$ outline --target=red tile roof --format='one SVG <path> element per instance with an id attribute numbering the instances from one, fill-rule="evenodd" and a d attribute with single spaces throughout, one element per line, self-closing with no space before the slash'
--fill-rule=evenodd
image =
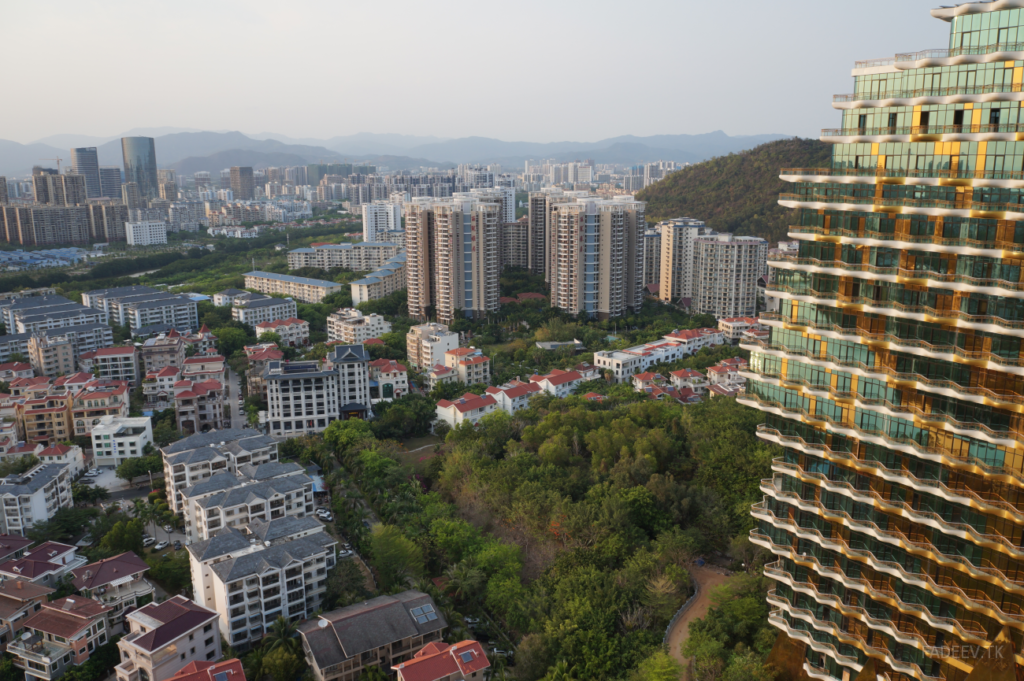
<path id="1" fill-rule="evenodd" d="M 244 670 L 240 659 L 234 658 L 232 659 L 218 662 L 204 661 L 193 661 L 178 671 L 175 675 L 170 677 L 167 681 L 214 681 L 216 675 L 225 674 L 220 678 L 226 678 L 232 681 L 245 681 Z"/>
<path id="2" fill-rule="evenodd" d="M 530 378 L 531 382 L 539 382 L 546 379 L 551 385 L 556 386 L 562 385 L 574 381 L 582 380 L 582 376 L 576 371 L 570 371 L 554 370 L 545 376 L 535 375 Z"/>
<path id="3" fill-rule="evenodd" d="M 474 354 L 481 351 L 474 348 L 456 348 L 452 350 L 446 351 L 446 355 L 460 356 L 464 356 Z"/>
<path id="4" fill-rule="evenodd" d="M 503 304 L 518 303 L 518 301 L 516 298 L 508 297 L 499 297 L 499 304 Z"/>
<path id="5" fill-rule="evenodd" d="M 364 345 L 385 345 L 384 341 L 377 338 L 371 338 L 364 341 L 363 342 Z"/>
<path id="6" fill-rule="evenodd" d="M 208 610 L 181 596 L 176 596 L 159 604 L 151 603 L 134 612 L 151 617 L 163 624 L 133 640 L 132 644 L 150 652 L 162 648 L 168 643 L 201 625 L 218 617 L 216 613 Z"/>
<path id="7" fill-rule="evenodd" d="M 278 360 L 284 358 L 284 352 L 274 347 L 261 350 L 251 354 L 247 358 L 249 362 L 254 362 L 274 360 Z"/>
<path id="8" fill-rule="evenodd" d="M 496 400 L 489 395 L 480 396 L 473 393 L 466 393 L 460 398 L 454 401 L 442 400 L 437 403 L 437 406 L 446 409 L 454 406 L 460 413 L 464 413 L 485 407 L 491 405 L 496 405 Z"/>
<path id="9" fill-rule="evenodd" d="M 633 376 L 633 380 L 648 381 L 653 380 L 659 376 L 658 374 L 651 372 L 644 372 Z"/>
<path id="10" fill-rule="evenodd" d="M 305 321 L 297 318 L 287 318 L 289 319 L 278 320 L 267 322 L 262 322 L 257 324 L 257 328 L 267 329 L 268 328 L 277 328 L 281 326 L 289 326 L 299 324 L 309 324 Z"/>
<path id="11" fill-rule="evenodd" d="M 544 294 L 530 292 L 526 293 L 521 293 L 516 296 L 521 300 L 536 299 L 543 300 L 547 298 Z"/>
<path id="12" fill-rule="evenodd" d="M 156 377 L 166 377 L 177 376 L 181 370 L 173 366 L 167 366 L 156 372 L 151 371 L 147 372 L 147 378 Z"/>
<path id="13" fill-rule="evenodd" d="M 108 584 L 118 579 L 148 570 L 148 564 L 132 552 L 126 552 L 116 556 L 83 566 L 72 570 L 73 583 L 77 589 L 90 589 Z"/>
<path id="14" fill-rule="evenodd" d="M 32 370 L 31 364 L 20 362 L 14 362 L 12 363 L 4 363 L 0 364 L 0 371 L 14 371 L 12 372 L 28 371 Z"/>
<path id="15" fill-rule="evenodd" d="M 42 603 L 42 609 L 21 623 L 22 626 L 65 638 L 70 638 L 90 625 L 93 619 L 114 609 L 95 600 L 77 596 L 61 598 L 48 603 Z"/>
<path id="16" fill-rule="evenodd" d="M 483 648 L 479 642 L 471 640 L 465 640 L 451 646 L 441 643 L 432 643 L 422 649 L 410 660 L 392 666 L 401 681 L 440 681 L 448 679 L 457 674 L 463 678 L 468 678 L 488 668 L 490 664 Z"/>
<path id="17" fill-rule="evenodd" d="M 589 392 L 584 395 L 587 400 L 602 402 L 605 396 L 594 392 Z"/>
<path id="18" fill-rule="evenodd" d="M 681 370 L 670 372 L 672 376 L 680 378 L 704 378 L 704 375 L 698 371 L 690 369 L 681 369 Z"/>
<path id="19" fill-rule="evenodd" d="M 408 368 L 394 360 L 382 358 L 369 363 L 369 366 L 379 369 L 384 373 L 406 372 Z"/>
<path id="20" fill-rule="evenodd" d="M 505 390 L 498 387 L 490 386 L 484 392 L 493 395 L 501 393 L 512 399 L 520 397 L 524 395 L 541 391 L 540 385 L 534 383 L 521 383 Z"/>
<path id="21" fill-rule="evenodd" d="M 459 364 L 464 366 L 484 363 L 489 362 L 489 358 L 485 356 L 474 356 L 459 361 Z"/>
<path id="22" fill-rule="evenodd" d="M 133 346 L 126 346 L 124 347 L 112 347 L 100 348 L 90 352 L 82 353 L 81 358 L 92 358 L 100 356 L 117 356 L 134 355 L 137 349 Z"/>
<path id="23" fill-rule="evenodd" d="M 208 354 L 204 355 L 198 355 L 185 359 L 184 364 L 199 364 L 209 362 L 222 362 L 226 359 L 220 355 L 215 355 Z"/>
<path id="24" fill-rule="evenodd" d="M 56 456 L 62 456 L 71 451 L 71 447 L 61 444 L 53 444 L 39 452 L 37 456 L 41 457 Z"/>

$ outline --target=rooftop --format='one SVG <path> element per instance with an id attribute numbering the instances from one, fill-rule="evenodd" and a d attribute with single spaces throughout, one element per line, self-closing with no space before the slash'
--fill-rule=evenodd
<path id="1" fill-rule="evenodd" d="M 259 271 L 252 271 L 245 274 L 246 277 L 256 277 L 304 285 L 320 287 L 339 287 L 343 286 L 334 282 L 310 278 Z"/>

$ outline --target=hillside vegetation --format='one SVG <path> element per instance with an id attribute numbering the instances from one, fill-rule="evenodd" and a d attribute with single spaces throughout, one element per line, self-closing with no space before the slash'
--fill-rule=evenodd
<path id="1" fill-rule="evenodd" d="M 792 223 L 795 211 L 778 206 L 778 196 L 788 185 L 779 179 L 779 169 L 786 167 L 828 167 L 832 147 L 817 140 L 793 138 L 763 144 L 748 151 L 715 158 L 683 169 L 641 191 L 637 197 L 647 202 L 647 219 L 653 221 L 685 216 L 703 220 L 716 231 L 759 236 L 773 242 L 786 238 L 787 227 Z"/>

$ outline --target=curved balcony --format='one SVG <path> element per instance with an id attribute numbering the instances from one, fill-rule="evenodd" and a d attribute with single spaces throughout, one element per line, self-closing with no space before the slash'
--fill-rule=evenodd
<path id="1" fill-rule="evenodd" d="M 897 418 L 906 418 L 910 420 L 946 424 L 951 432 L 1009 447 L 1015 446 L 1021 433 L 1011 427 L 1004 429 L 997 429 L 983 423 L 958 421 L 951 415 L 926 411 L 915 405 L 896 403 L 880 398 L 867 398 L 856 392 L 835 390 L 828 386 L 820 386 L 803 379 L 793 380 L 779 378 L 770 373 L 758 374 L 741 370 L 740 375 L 748 379 L 757 381 L 791 390 L 801 391 L 817 397 L 850 403 L 855 407 Z"/>
<path id="2" fill-rule="evenodd" d="M 850 578 L 838 570 L 838 576 L 829 575 L 830 578 L 841 583 L 847 588 L 859 591 L 876 601 L 885 603 L 899 610 L 902 614 L 917 617 L 933 628 L 948 631 L 957 635 L 961 640 L 980 643 L 988 641 L 988 634 L 984 627 L 973 621 L 962 622 L 954 618 L 936 616 L 924 605 L 904 602 L 895 591 L 880 591 L 867 580 Z M 765 575 L 788 586 L 793 590 L 810 596 L 820 603 L 850 614 L 866 622 L 874 622 L 879 623 L 872 628 L 885 629 L 888 625 L 871 617 L 864 608 L 844 604 L 838 596 L 820 592 L 814 583 L 799 581 L 790 573 L 780 567 L 781 561 L 764 566 Z"/>
<path id="3" fill-rule="evenodd" d="M 833 107 L 839 109 L 878 108 L 883 107 L 934 104 L 953 104 L 961 102 L 978 102 L 1019 101 L 1022 90 L 1022 84 L 994 84 L 988 85 L 962 86 L 895 90 L 873 93 L 861 93 L 837 94 L 833 96 Z"/>
<path id="4" fill-rule="evenodd" d="M 853 264 L 834 260 L 823 260 L 790 255 L 788 256 L 774 256 L 768 262 L 768 266 L 783 269 L 792 269 L 832 275 L 840 277 L 846 276 L 877 281 L 886 281 L 904 284 L 916 284 L 928 286 L 933 282 L 943 284 L 942 289 L 947 290 L 978 293 L 1019 298 L 1024 297 L 1024 281 L 1011 281 L 1002 279 L 971 277 L 966 275 L 907 269 L 896 266 L 885 267 L 866 264 Z"/>
<path id="5" fill-rule="evenodd" d="M 812 329 L 820 335 L 831 338 L 861 342 L 889 343 L 892 350 L 943 360 L 969 364 L 983 368 L 1017 374 L 1024 373 L 1024 358 L 1019 357 L 1007 358 L 990 352 L 966 350 L 955 345 L 943 344 L 933 344 L 926 341 L 902 338 L 894 334 L 882 332 L 870 332 L 857 328 L 853 329 L 832 324 L 817 324 L 802 320 L 793 320 L 777 313 L 761 313 L 760 320 L 762 324 L 798 329 Z"/>
<path id="6" fill-rule="evenodd" d="M 964 558 L 936 552 L 932 545 L 896 531 L 871 530 L 869 534 L 880 541 L 902 548 L 909 553 L 922 556 L 947 568 L 954 568 L 970 576 L 1015 593 L 1024 593 L 1024 575 L 1013 579 L 995 565 L 977 566 Z M 826 537 L 817 529 L 800 527 L 796 522 L 787 518 L 780 518 L 767 508 L 764 501 L 752 506 L 751 513 L 757 519 L 766 521 L 773 526 L 820 545 L 824 548 L 853 557 L 861 557 L 875 569 L 892 574 L 891 566 L 899 567 L 899 577 L 904 581 L 918 584 L 931 578 L 924 574 L 909 573 L 896 562 L 878 560 L 870 550 L 851 547 L 844 537 Z M 865 531 L 855 520 L 853 524 L 842 523 L 859 531 Z M 840 512 L 831 512 L 838 520 L 847 515 Z M 862 520 L 862 525 L 871 525 Z"/>
<path id="7" fill-rule="evenodd" d="M 887 468 L 881 462 L 857 458 L 852 453 L 832 449 L 826 445 L 808 442 L 799 436 L 787 435 L 767 424 L 758 424 L 757 437 L 769 442 L 794 449 L 800 452 L 850 466 L 858 471 L 882 478 L 891 483 L 911 488 L 917 491 L 940 496 L 948 501 L 965 505 L 982 512 L 1024 523 L 1024 510 L 994 493 L 984 494 L 965 488 L 950 488 L 938 480 L 922 479 L 905 470 Z M 990 477 L 1011 478 L 1013 483 L 1024 487 L 1024 476 L 1019 472 L 988 465 L 976 458 L 958 459 L 945 458 L 941 464 L 971 473 L 985 475 L 995 470 Z"/>
<path id="8" fill-rule="evenodd" d="M 980 386 L 966 386 L 949 380 L 929 378 L 923 375 L 899 371 L 883 365 L 871 365 L 853 360 L 844 360 L 832 357 L 828 360 L 823 360 L 806 349 L 800 348 L 789 348 L 785 344 L 759 339 L 744 340 L 738 345 L 742 349 L 796 361 L 832 370 L 847 370 L 853 375 L 906 385 L 912 384 L 913 389 L 1002 408 L 1024 406 L 1024 395 L 1008 392 L 999 392 Z M 769 372 L 762 372 L 762 374 L 782 379 L 782 376 Z"/>
<path id="9" fill-rule="evenodd" d="M 845 555 L 857 558 L 877 572 L 888 574 L 905 582 L 919 586 L 941 598 L 953 601 L 973 612 L 984 614 L 1002 623 L 1017 626 L 1024 624 L 1024 612 L 1006 612 L 983 591 L 971 589 L 965 590 L 946 578 L 939 583 L 928 574 L 908 573 L 900 564 L 889 561 L 880 561 L 867 551 L 847 548 L 843 543 L 843 548 L 838 550 Z M 789 544 L 776 544 L 770 536 L 755 528 L 749 532 L 749 541 L 770 551 L 775 555 L 787 558 L 802 566 L 844 583 L 862 581 L 849 578 L 841 569 L 823 565 L 815 556 L 799 555 Z"/>
<path id="10" fill-rule="evenodd" d="M 799 240 L 818 240 L 844 244 L 887 247 L 908 250 L 949 253 L 997 258 L 1013 257 L 1024 257 L 1024 244 L 995 240 L 980 240 L 956 237 L 945 237 L 930 235 L 912 235 L 905 233 L 884 233 L 832 228 L 827 230 L 821 227 L 809 226 L 790 226 L 788 237 Z"/>
<path id="11" fill-rule="evenodd" d="M 905 126 L 836 128 L 822 129 L 819 138 L 822 142 L 843 144 L 865 142 L 903 142 L 926 141 L 937 139 L 944 141 L 1018 141 L 1018 135 L 1024 135 L 1024 124 L 967 124 L 961 125 Z"/>
<path id="12" fill-rule="evenodd" d="M 956 459 L 949 450 L 923 445 L 910 438 L 896 438 L 881 430 L 870 431 L 853 424 L 836 420 L 824 415 L 810 413 L 804 409 L 786 406 L 780 403 L 764 400 L 741 389 L 735 397 L 740 404 L 788 418 L 812 424 L 817 423 L 824 424 L 826 431 L 871 444 L 875 444 L 930 461 L 938 463 L 948 463 Z M 1011 470 L 1000 467 L 987 466 L 996 470 L 1004 477 L 1015 473 Z"/>
<path id="13" fill-rule="evenodd" d="M 912 522 L 936 529 L 950 536 L 968 540 L 979 546 L 1000 551 L 1016 559 L 1024 558 L 1024 548 L 1019 547 L 1003 535 L 982 533 L 969 524 L 952 522 L 943 519 L 938 513 L 916 510 L 908 503 L 887 499 L 874 490 L 858 490 L 848 483 L 830 480 L 825 475 L 805 472 L 799 466 L 776 460 L 771 467 L 773 471 L 819 487 L 829 492 L 842 495 L 856 502 L 869 505 L 882 512 L 906 518 Z M 794 493 L 782 490 L 772 481 L 770 487 L 762 480 L 761 491 L 771 496 L 785 499 L 802 508 L 801 504 L 807 502 Z"/>
<path id="14" fill-rule="evenodd" d="M 769 613 L 769 623 L 783 632 L 788 638 L 805 643 L 809 647 L 817 652 L 827 655 L 832 658 L 839 664 L 859 672 L 863 667 L 858 661 L 857 657 L 846 656 L 839 652 L 835 645 L 824 641 L 820 641 L 811 632 L 793 627 L 777 612 Z M 825 681 L 835 681 L 827 672 L 823 673 L 819 671 L 811 675 L 813 678 Z M 809 667 L 805 661 L 804 668 Z"/>
<path id="15" fill-rule="evenodd" d="M 1024 181 L 1024 171 L 996 170 L 921 169 L 835 168 L 782 168 L 780 172 L 780 179 L 787 182 L 807 182 L 814 183 L 831 182 L 845 184 L 900 184 L 930 186 L 965 186 L 1006 188 L 1018 186 Z M 1021 124 L 1022 132 L 1020 136 L 1024 137 L 1024 124 Z"/>
<path id="16" fill-rule="evenodd" d="M 777 595 L 769 594 L 768 601 L 771 605 L 785 612 L 792 617 L 805 621 L 817 630 L 830 635 L 841 642 L 859 648 L 867 655 L 883 661 L 893 670 L 913 675 L 915 678 L 942 681 L 940 677 L 932 677 L 924 673 L 920 666 L 915 663 L 898 660 L 892 656 L 886 647 L 869 643 L 862 637 L 844 630 L 834 623 L 817 619 L 812 611 L 795 607 L 786 599 Z M 924 644 L 921 640 L 905 635 L 899 643 L 924 651 Z M 969 667 L 964 671 L 970 671 Z"/>
<path id="17" fill-rule="evenodd" d="M 888 198 L 843 196 L 822 196 L 818 197 L 792 193 L 781 193 L 779 203 L 785 207 L 843 211 L 871 206 L 874 212 L 896 213 L 964 217 L 1004 217 L 1009 220 L 1024 220 L 1024 204 L 966 201 L 952 201 L 936 199 Z"/>
<path id="18" fill-rule="evenodd" d="M 1014 42 L 1012 43 L 995 43 L 983 46 L 933 49 L 906 53 L 898 53 L 893 57 L 856 61 L 854 69 L 863 69 L 893 66 L 898 70 L 905 70 L 935 66 L 983 63 L 993 61 L 1024 60 L 1024 42 Z"/>

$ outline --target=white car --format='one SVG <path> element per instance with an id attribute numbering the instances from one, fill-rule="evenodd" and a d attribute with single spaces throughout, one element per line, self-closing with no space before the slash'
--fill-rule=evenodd
<path id="1" fill-rule="evenodd" d="M 478 618 L 470 617 L 463 617 L 463 621 L 469 626 L 478 625 L 480 621 Z"/>
<path id="2" fill-rule="evenodd" d="M 339 558 L 345 558 L 349 557 L 353 555 L 353 552 L 349 550 L 345 550 L 347 551 L 342 551 L 338 553 Z"/>
<path id="3" fill-rule="evenodd" d="M 333 521 L 333 515 L 329 513 L 324 513 L 326 514 L 319 514 L 319 518 L 325 522 L 329 522 Z"/>
<path id="4" fill-rule="evenodd" d="M 147 537 L 143 539 L 143 546 L 146 547 L 150 546 L 154 544 L 156 540 L 151 537 Z"/>

